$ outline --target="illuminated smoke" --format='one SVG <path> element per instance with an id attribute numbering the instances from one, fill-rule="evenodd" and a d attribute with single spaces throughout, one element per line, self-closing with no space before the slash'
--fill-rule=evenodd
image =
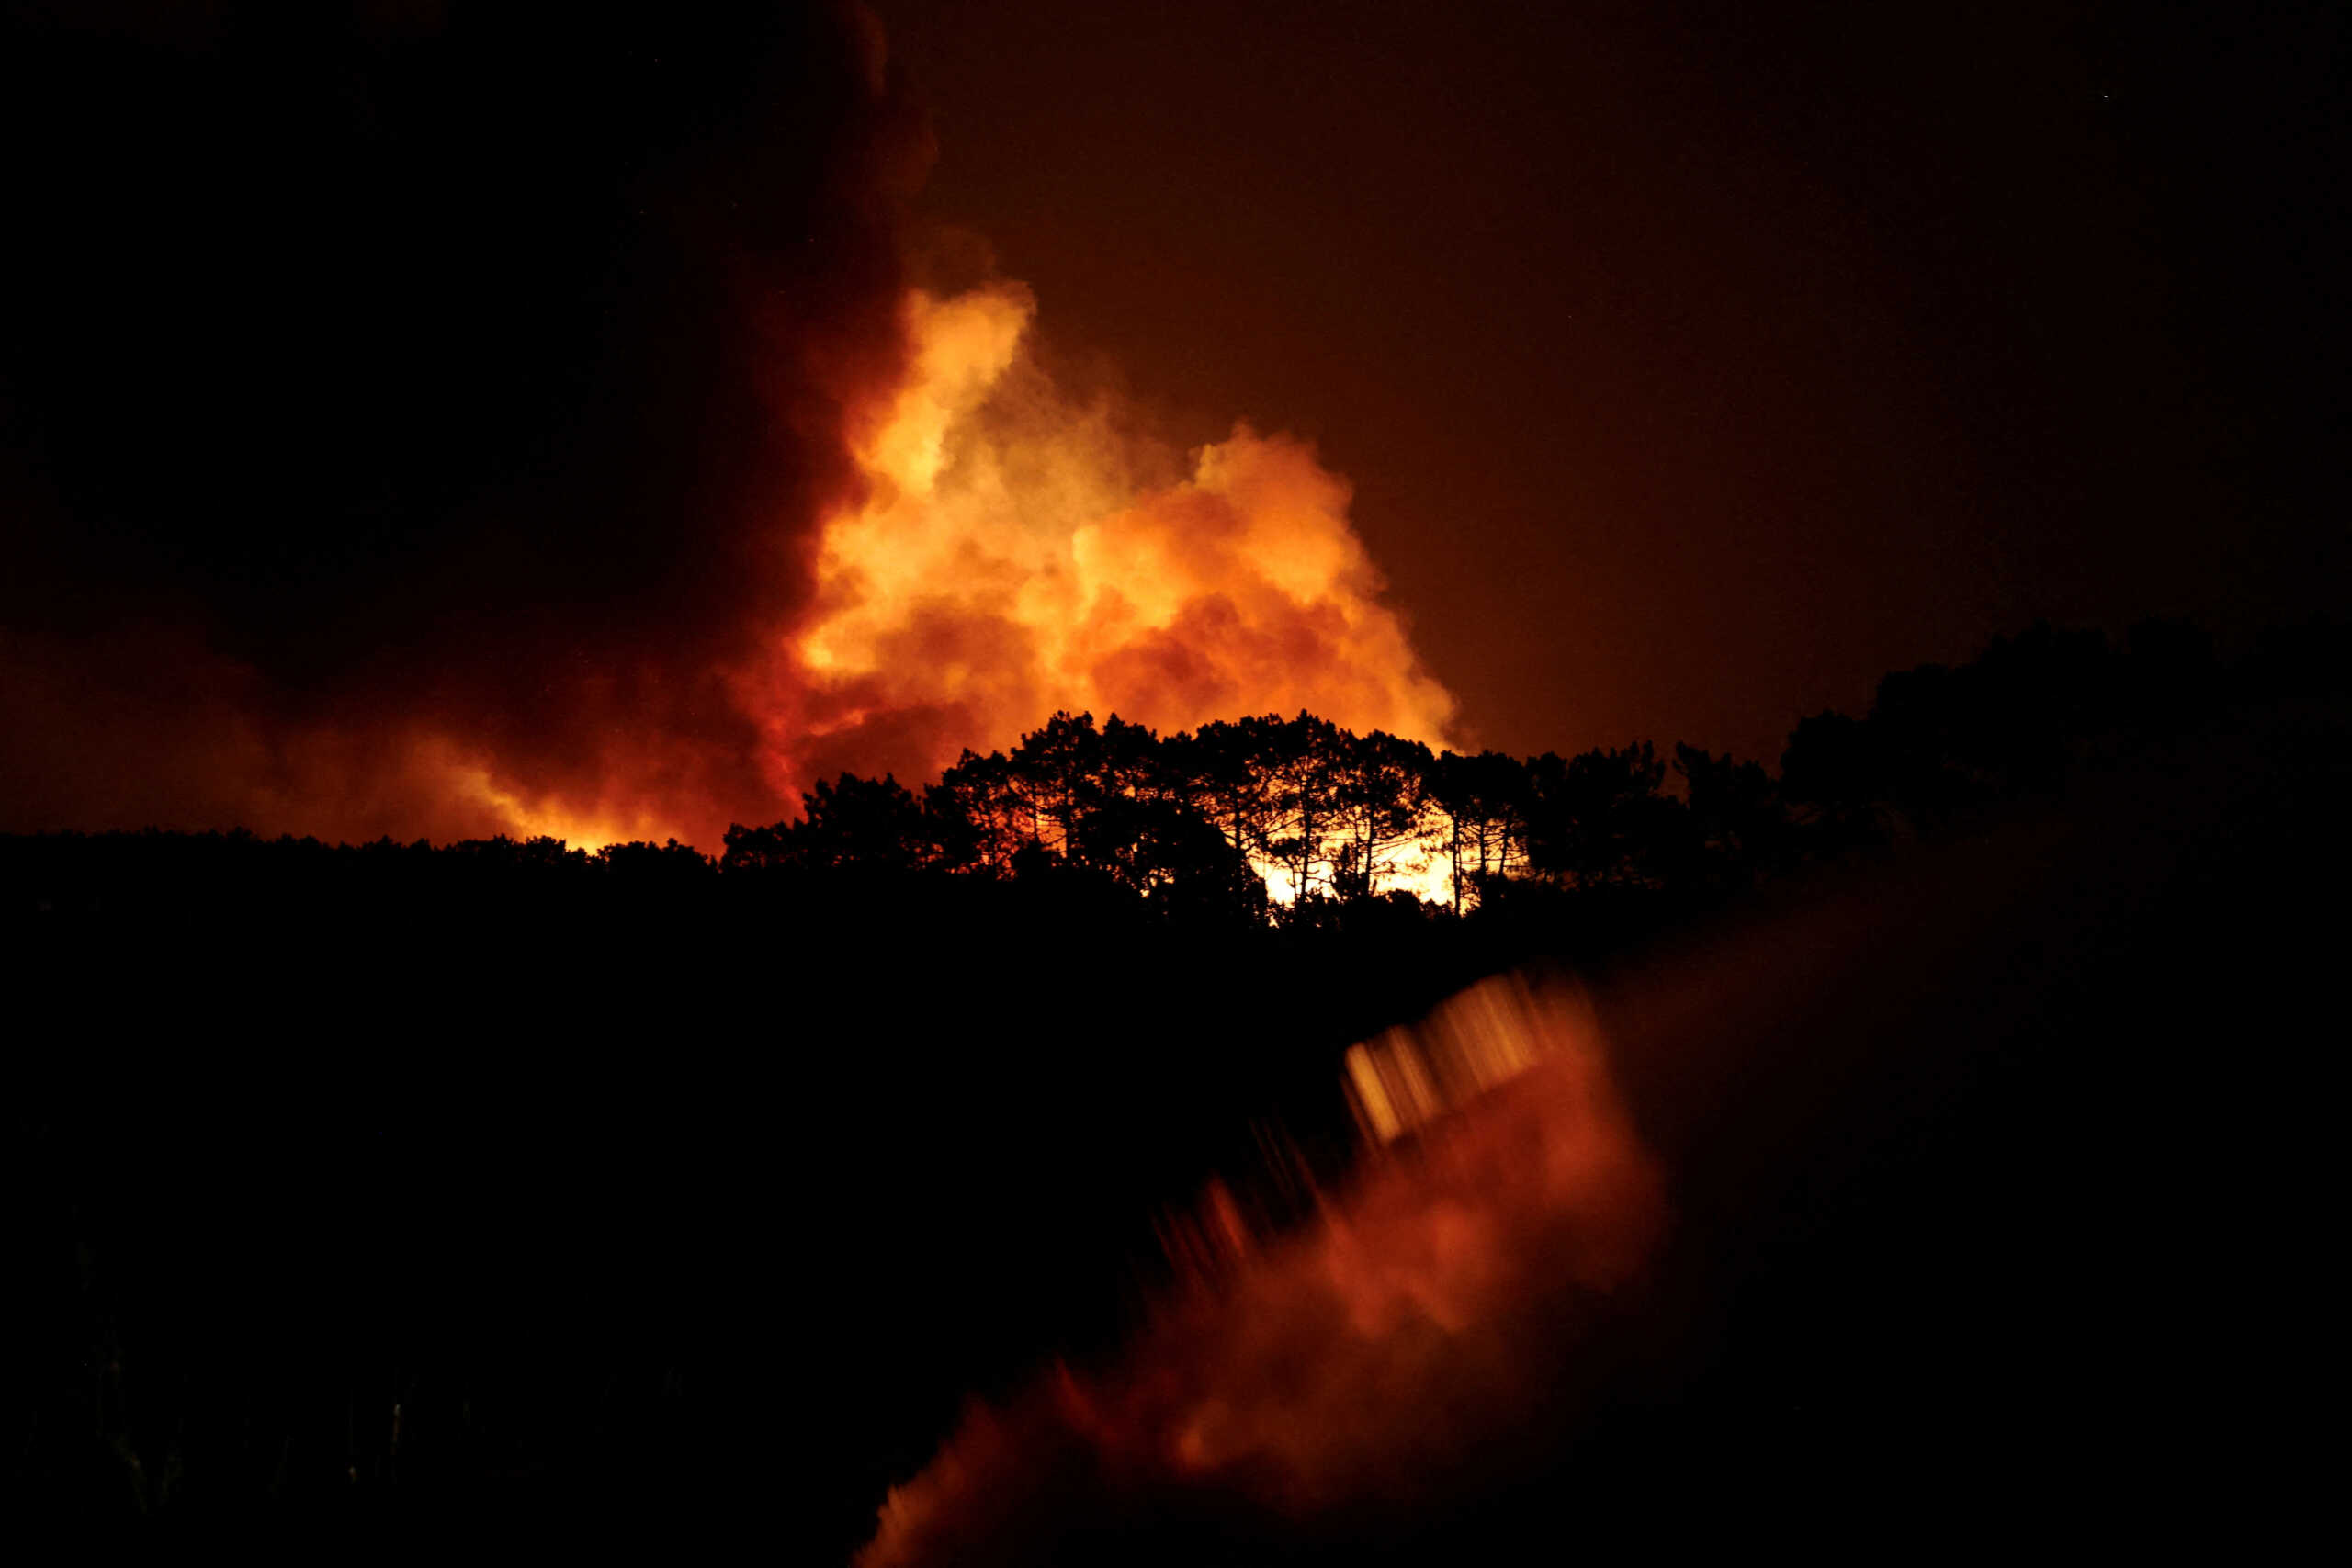
<path id="1" fill-rule="evenodd" d="M 582 844 L 676 836 L 711 844 L 729 820 L 773 820 L 816 779 L 842 770 L 922 778 L 971 749 L 1004 747 L 1059 709 L 1112 714 L 1165 731 L 1253 713 L 1308 711 L 1360 732 L 1375 728 L 1442 746 L 1454 700 L 1424 671 L 1348 515 L 1350 490 L 1303 442 L 1239 426 L 1185 462 L 1119 429 L 1112 409 L 1063 398 L 1027 357 L 1030 296 L 1002 283 L 944 300 L 911 293 L 904 308 L 909 361 L 896 390 L 849 395 L 836 409 L 865 492 L 811 524 L 775 516 L 764 558 L 779 581 L 747 603 L 789 600 L 797 550 L 814 551 L 806 609 L 770 623 L 766 655 L 695 671 L 695 649 L 757 636 L 758 615 L 734 638 L 684 627 L 676 646 L 634 656 L 654 690 L 609 675 L 552 686 L 520 730 L 491 702 L 463 717 L 404 711 L 417 696 L 394 691 L 369 697 L 377 716 L 271 721 L 256 673 L 195 648 L 138 661 L 203 687 L 198 705 L 114 683 L 118 717 L 90 707 L 85 672 L 27 723 L 63 758 L 97 756 L 139 737 L 144 760 L 54 791 L 74 808 L 46 820 L 249 826 L 348 838 L 548 834 Z M 700 682 L 721 694 L 738 726 L 664 710 L 662 694 Z M 1415 862 L 1389 881 L 1437 897 L 1442 877 Z M 11 677 L 28 710 L 43 687 L 28 664 Z M 685 535 L 684 548 L 707 547 L 706 529 Z M 109 812 L 107 795 L 145 781 Z"/>
<path id="2" fill-rule="evenodd" d="M 1300 712 L 1442 745 L 1453 701 L 1422 668 L 1349 518 L 1350 487 L 1299 440 L 1242 427 L 1187 456 L 1135 434 L 1117 403 L 1059 391 L 1031 355 L 1032 299 L 1008 281 L 943 298 L 908 288 L 909 213 L 933 144 L 867 15 L 824 7 L 797 15 L 566 27 L 492 15 L 397 50 L 347 49 L 373 74 L 346 96 L 303 96 L 274 66 L 316 41 L 255 25 L 161 65 L 63 52 L 91 75 L 66 98 L 194 147 L 181 163 L 130 157 L 116 172 L 138 198 L 49 186 L 27 210 L 0 410 L 0 707 L 13 741 L 0 773 L 0 828 L 232 827 L 346 838 L 555 834 L 578 842 L 674 836 L 714 849 L 729 822 L 773 823 L 836 771 L 927 778 L 964 750 L 1005 747 L 1062 708 L 1170 729 L 1251 714 Z M 128 89 L 154 66 L 187 102 L 226 102 L 259 81 L 281 96 L 253 112 L 352 183 L 298 186 L 277 164 L 232 155 Z M 141 210 L 235 213 L 186 268 L 124 270 L 150 242 Z M 411 106 L 391 120 L 344 114 L 345 102 Z M 558 41 L 564 63 L 513 73 Z M 333 258 L 281 277 L 283 255 Z M 639 81 L 646 55 L 682 65 Z"/>
<path id="3" fill-rule="evenodd" d="M 909 355 L 903 385 L 850 412 L 846 443 L 866 483 L 863 501 L 828 514 L 816 530 L 809 606 L 767 660 L 732 676 L 734 699 L 761 738 L 760 765 L 780 805 L 835 771 L 933 775 L 964 750 L 1004 747 L 1058 710 L 1114 714 L 1163 732 L 1247 714 L 1310 712 L 1358 732 L 1377 729 L 1442 746 L 1454 699 L 1424 671 L 1348 515 L 1351 490 L 1300 440 L 1243 427 L 1193 454 L 1184 476 L 1155 483 L 1173 456 L 1118 429 L 1112 408 L 1066 400 L 1028 357 L 1032 298 L 1017 284 L 998 284 L 944 299 L 913 291 L 903 307 Z M 717 831 L 712 803 L 684 786 L 684 748 L 606 743 L 595 762 L 559 788 L 539 787 L 491 749 L 425 732 L 405 752 L 405 772 L 439 780 L 447 804 L 518 835 L 548 834 L 586 843 Z M 1389 855 L 1390 881 L 1436 897 L 1442 876 Z"/>
<path id="4" fill-rule="evenodd" d="M 975 1408 L 929 1466 L 889 1495 L 859 1568 L 1038 1561 L 1064 1531 L 1211 1496 L 1297 1526 L 1430 1496 L 1521 1428 L 1575 1356 L 1580 1327 L 1636 1280 L 1661 1235 L 1665 1214 L 1659 1174 L 1619 1100 L 1589 1010 L 1576 997 L 1503 977 L 1454 998 L 1421 1027 L 1384 1037 L 1377 1053 L 1390 1068 L 1403 1063 L 1429 1087 L 1412 1137 L 1375 1141 L 1351 1190 L 1326 1201 L 1314 1225 L 1290 1236 L 1253 1237 L 1214 1191 L 1198 1230 L 1226 1266 L 1198 1269 L 1109 1370 L 1091 1374 L 1064 1368 L 1005 1408 Z"/>
<path id="5" fill-rule="evenodd" d="M 1350 488 L 1304 442 L 1240 426 L 1185 461 L 1121 430 L 1113 407 L 1064 397 L 1035 364 L 1026 346 L 1035 302 L 1019 284 L 999 283 L 944 299 L 915 292 L 904 307 L 910 360 L 907 381 L 850 442 L 869 489 L 862 503 L 826 518 L 819 540 L 812 611 L 744 689 L 766 732 L 772 777 L 786 792 L 842 766 L 921 777 L 953 761 L 961 750 L 1004 747 L 1057 710 L 1117 716 L 1163 732 L 1252 713 L 1309 711 L 1344 726 L 1443 744 L 1453 699 L 1424 671 L 1348 515 Z"/>

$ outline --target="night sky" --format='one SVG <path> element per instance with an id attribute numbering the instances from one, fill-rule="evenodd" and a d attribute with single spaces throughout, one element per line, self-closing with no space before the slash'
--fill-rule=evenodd
<path id="1" fill-rule="evenodd" d="M 1796 712 L 1860 705 L 1885 669 L 1956 659 L 2037 617 L 2120 626 L 2144 615 L 2192 615 L 2227 634 L 2343 604 L 2346 584 L 2345 20 L 2334 6 L 1191 6 L 1143 15 L 1070 3 L 983 8 L 902 3 L 882 8 L 939 139 L 922 209 L 986 233 L 1004 270 L 1037 288 L 1044 330 L 1077 355 L 1099 351 L 1199 439 L 1237 414 L 1308 434 L 1359 489 L 1355 517 L 1479 739 L 1521 751 L 1677 736 L 1772 758 Z"/>
<path id="2" fill-rule="evenodd" d="M 1521 752 L 1678 738 L 1771 759 L 1800 713 L 1862 704 L 1885 669 L 1960 658 L 2038 617 L 2109 625 L 2188 615 L 2232 637 L 2344 603 L 2343 17 L 2331 7 L 1809 7 L 1766 18 L 1755 7 L 941 6 L 901 3 L 867 14 L 772 7 L 606 25 L 566 9 L 371 4 L 335 16 L 13 6 L 3 65 L 11 240 L 0 286 L 0 698 L 10 734 L 0 827 L 181 825 L 450 837 L 485 821 L 414 761 L 421 735 L 453 737 L 515 789 L 628 789 L 703 824 L 783 815 L 789 797 L 752 758 L 759 728 L 721 678 L 804 608 L 814 520 L 856 493 L 842 430 L 903 372 L 902 290 L 997 274 L 1035 288 L 1041 351 L 1068 387 L 1110 386 L 1180 448 L 1252 424 L 1306 436 L 1356 489 L 1352 515 L 1430 672 L 1461 700 L 1455 739 Z"/>

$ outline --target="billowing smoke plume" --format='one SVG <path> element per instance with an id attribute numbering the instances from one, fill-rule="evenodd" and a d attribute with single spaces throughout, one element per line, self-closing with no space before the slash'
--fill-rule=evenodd
<path id="1" fill-rule="evenodd" d="M 1349 728 L 1442 742 L 1453 699 L 1423 671 L 1347 515 L 1349 487 L 1300 442 L 1241 427 L 1182 462 L 1150 442 L 1125 434 L 1107 402 L 1078 403 L 1058 391 L 1025 351 L 1034 302 L 1019 285 L 999 283 L 943 299 L 914 292 L 905 307 L 913 365 L 895 398 L 854 444 L 869 488 L 864 504 L 828 519 L 820 540 L 814 613 L 780 654 L 769 689 L 750 699 L 770 716 L 771 758 L 783 782 L 854 757 L 921 774 L 954 759 L 959 748 L 1004 746 L 1055 709 L 1111 713 L 1163 730 L 1250 712 L 1310 710 Z"/>
<path id="2" fill-rule="evenodd" d="M 1451 701 L 1420 668 L 1346 518 L 1347 487 L 1298 443 L 1241 430 L 1184 460 L 1118 432 L 1110 408 L 1058 395 L 1027 356 L 1028 296 L 1007 283 L 939 299 L 910 287 L 907 216 L 931 152 L 870 16 L 826 5 L 602 22 L 572 7 L 361 6 L 338 17 L 229 6 L 186 16 L 80 6 L 11 23 L 0 69 L 15 204 L 0 311 L 0 828 L 232 825 L 344 838 L 549 832 L 585 842 L 673 834 L 712 846 L 728 822 L 775 820 L 815 777 L 842 768 L 919 774 L 1072 707 L 1170 727 L 1278 708 L 1441 740 Z"/>

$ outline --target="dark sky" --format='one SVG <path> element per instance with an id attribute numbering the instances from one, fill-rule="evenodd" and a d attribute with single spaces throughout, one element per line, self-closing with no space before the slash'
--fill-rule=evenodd
<path id="1" fill-rule="evenodd" d="M 2229 634 L 2346 602 L 2345 12 L 2334 6 L 1303 5 L 885 4 L 894 50 L 934 121 L 940 156 L 917 210 L 986 233 L 1004 271 L 1036 287 L 1043 333 L 1072 355 L 1105 355 L 1185 440 L 1218 436 L 1235 415 L 1309 434 L 1358 488 L 1356 516 L 1436 671 L 1460 694 L 1476 739 L 1520 750 L 1682 737 L 1771 757 L 1797 712 L 1860 703 L 1886 668 L 1959 657 L 2038 616 L 2120 626 L 2149 615 L 2192 615 Z"/>

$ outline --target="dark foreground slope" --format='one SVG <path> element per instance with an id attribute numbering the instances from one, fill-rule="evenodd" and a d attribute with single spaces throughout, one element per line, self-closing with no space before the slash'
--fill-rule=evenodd
<path id="1" fill-rule="evenodd" d="M 819 1560 L 848 1553 L 890 1480 L 918 1466 L 969 1391 L 1004 1385 L 1050 1348 L 1113 1339 L 1159 1260 L 1153 1222 L 1210 1175 L 1256 1159 L 1255 1126 L 1282 1125 L 1328 1168 L 1341 1156 L 1346 1122 L 1333 1066 L 1349 1039 L 1431 1003 L 1483 963 L 1449 923 L 1375 909 L 1344 931 L 1172 931 L 1120 891 L 1083 881 L 711 880 L 707 866 L 653 863 L 629 882 L 587 881 L 523 848 L 346 854 L 171 837 L 14 845 L 27 898 L 6 931 L 6 1265 L 21 1308 L 6 1347 L 8 1506 L 56 1519 L 170 1533 L 220 1529 L 720 1537 L 754 1527 Z"/>
<path id="2" fill-rule="evenodd" d="M 1102 1351 L 1130 1317 L 1156 1209 L 1252 1160 L 1251 1122 L 1280 1120 L 1327 1169 L 1338 1162 L 1337 1051 L 1514 950 L 1441 925 L 1278 942 L 1136 927 L 1117 907 L 1015 886 L 911 903 L 867 888 L 780 910 L 643 897 L 601 907 L 511 895 L 66 913 L 11 931 L 9 1108 L 9 1506 L 17 1515 L 175 1534 L 226 1529 L 612 1540 L 638 1531 L 687 1544 L 754 1531 L 797 1558 L 842 1555 L 869 1529 L 882 1485 L 920 1467 L 967 1391 L 1002 1392 L 1052 1348 Z M 1029 1522 L 1024 1561 L 1451 1560 L 1611 1546 L 1799 1544 L 1898 1551 L 1965 1535 L 2101 1539 L 2266 1529 L 2302 1482 L 2295 1429 L 2336 1399 L 2323 1346 L 2332 1112 L 2321 1097 L 2346 867 L 2343 715 L 2286 705 L 2078 774 L 2060 795 L 1842 863 L 1592 972 L 1620 1078 L 1667 1173 L 1675 1218 L 1663 1256 L 1543 1418 L 1430 1509 L 1303 1527 L 1184 1500 L 1070 1539 L 1050 1516 Z"/>
<path id="3" fill-rule="evenodd" d="M 2206 734 L 2076 775 L 2061 795 L 1815 878 L 1599 975 L 1593 994 L 1635 1122 L 1665 1167 L 1672 1229 L 1648 1276 L 1558 1322 L 1564 1357 L 1530 1356 L 1510 1427 L 1468 1450 L 1439 1431 L 1481 1427 L 1432 1399 L 1424 1432 L 1371 1427 L 1391 1450 L 1443 1466 L 1396 1474 L 1390 1495 L 1306 1515 L 1254 1479 L 1065 1463 L 1057 1445 L 1001 1427 L 1042 1462 L 994 1466 L 1003 1501 L 973 1497 L 897 1562 L 1497 1562 L 1611 1552 L 1798 1551 L 1877 1558 L 1945 1549 L 2259 1549 L 2309 1525 L 2324 1462 L 2304 1434 L 2341 1394 L 2331 1336 L 2343 1302 L 2328 1255 L 2335 1163 L 2325 1066 L 2340 922 L 2315 906 L 2347 869 L 2342 714 L 2273 708 L 2227 739 Z"/>
<path id="4" fill-rule="evenodd" d="M 1612 1400 L 1498 1519 L 1563 1512 L 1631 1541 L 1730 1546 L 1758 1539 L 1882 1554 L 1943 1543 L 2245 1546 L 2289 1532 L 2316 1479 L 2302 1421 L 2341 1397 L 2328 1329 L 2342 1305 L 2326 1257 L 2338 1141 L 2324 1087 L 2338 1022 L 2350 753 L 2340 712 L 2273 710 L 2222 745 L 2204 736 L 2076 779 L 2063 799 L 1852 872 L 1621 978 L 1601 1003 L 1643 1123 L 1675 1174 L 1678 1227 L 1659 1281 L 1624 1337 Z"/>

